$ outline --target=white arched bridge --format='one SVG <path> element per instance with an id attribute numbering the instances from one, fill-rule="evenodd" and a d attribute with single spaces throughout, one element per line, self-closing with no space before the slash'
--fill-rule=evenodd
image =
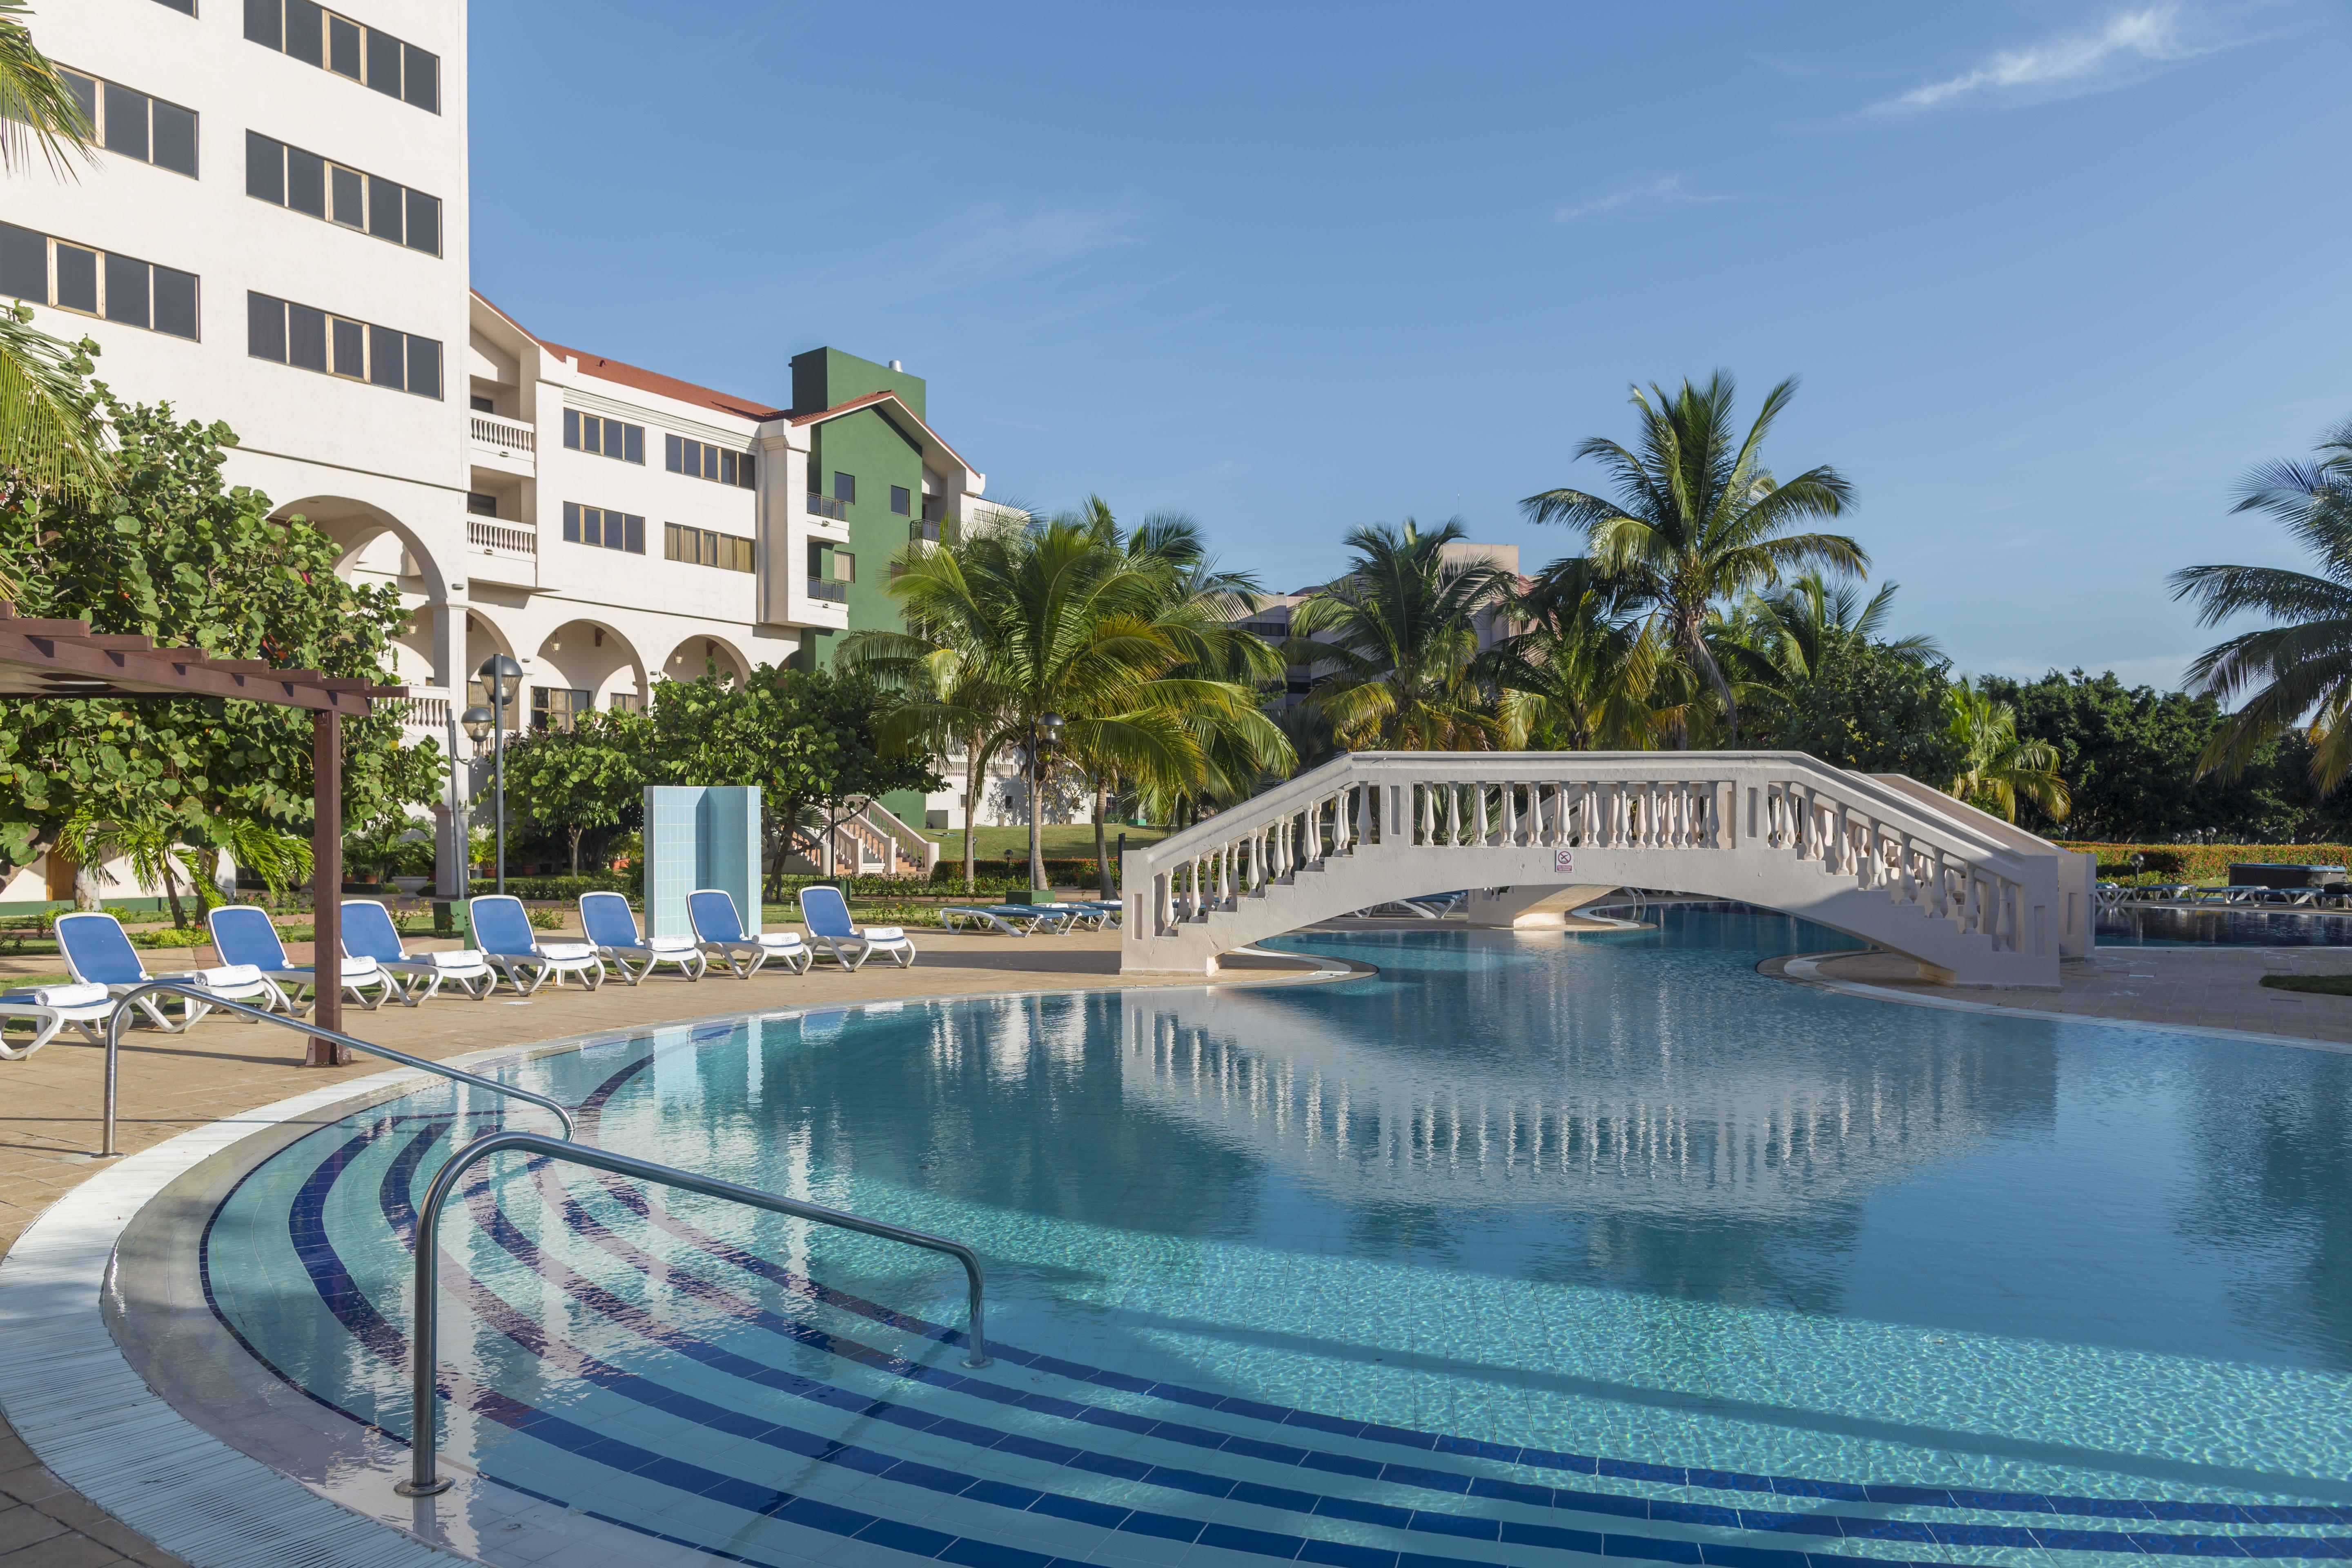
<path id="1" fill-rule="evenodd" d="M 1917 960 L 1951 984 L 2055 987 L 2061 958 L 2087 954 L 2093 941 L 2095 857 L 2069 851 L 1902 775 L 1855 773 L 1795 752 L 1378 752 L 1346 755 L 1123 859 L 1122 973 L 1214 973 L 1219 953 L 1385 902 L 1450 889 L 1508 890 L 1473 900 L 1509 926 L 1513 909 L 1592 901 L 1622 886 L 1731 899 L 1802 917 Z"/>

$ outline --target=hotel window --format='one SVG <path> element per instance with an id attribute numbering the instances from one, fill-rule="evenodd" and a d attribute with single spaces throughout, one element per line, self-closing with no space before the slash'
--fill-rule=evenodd
<path id="1" fill-rule="evenodd" d="M 483 492 L 468 492 L 467 509 L 468 514 L 494 519 L 499 515 L 498 501 L 495 494 Z"/>
<path id="2" fill-rule="evenodd" d="M 0 223 L 0 293 L 190 340 L 198 338 L 198 280 L 194 275 Z"/>
<path id="3" fill-rule="evenodd" d="M 196 178 L 197 174 L 197 116 L 195 111 L 69 68 L 59 72 L 100 144 L 112 153 Z"/>
<path id="4" fill-rule="evenodd" d="M 564 541 L 639 554 L 645 553 L 645 519 L 639 515 L 564 502 L 562 534 Z"/>
<path id="5" fill-rule="evenodd" d="M 245 37 L 431 112 L 439 113 L 439 59 L 436 55 L 324 9 L 313 0 L 245 0 Z"/>
<path id="6" fill-rule="evenodd" d="M 438 342 L 257 293 L 248 293 L 248 355 L 436 399 L 442 397 L 442 344 Z"/>
<path id="7" fill-rule="evenodd" d="M 248 131 L 247 137 L 247 188 L 249 196 L 328 220 L 427 254 L 439 255 L 441 247 L 441 203 L 436 197 L 332 162 L 318 155 Z"/>
<path id="8" fill-rule="evenodd" d="M 480 394 L 471 394 L 469 397 L 469 411 L 494 415 L 496 408 L 495 398 Z"/>
<path id="9" fill-rule="evenodd" d="M 756 489 L 756 458 L 751 454 L 732 452 L 709 444 L 667 434 L 665 439 L 666 469 L 674 473 L 680 473 L 744 489 Z"/>
<path id="10" fill-rule="evenodd" d="M 855 504 L 856 482 L 854 475 L 837 470 L 834 475 L 833 498 L 845 503 Z"/>
<path id="11" fill-rule="evenodd" d="M 891 489 L 891 510 L 896 514 L 904 516 L 910 515 L 911 506 L 911 497 L 909 489 L 906 487 L 893 486 Z"/>
<path id="12" fill-rule="evenodd" d="M 665 525 L 665 557 L 668 560 L 747 573 L 754 572 L 754 541 L 671 523 Z"/>
<path id="13" fill-rule="evenodd" d="M 563 447 L 641 465 L 644 461 L 644 427 L 566 408 L 563 416 Z"/>
<path id="14" fill-rule="evenodd" d="M 533 686 L 530 689 L 532 729 L 571 731 L 575 715 L 593 711 L 593 691 L 582 689 L 567 689 Z"/>

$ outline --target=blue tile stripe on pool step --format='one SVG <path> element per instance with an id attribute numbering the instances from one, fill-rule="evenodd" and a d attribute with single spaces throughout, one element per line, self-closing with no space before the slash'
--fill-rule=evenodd
<path id="1" fill-rule="evenodd" d="M 1326 1517 L 1357 1517 L 1368 1522 L 1475 1539 L 1506 1540 L 1576 1551 L 1607 1551 L 1605 1534 L 1548 1526 L 1515 1524 L 1507 1537 L 1501 1522 L 1429 1510 L 1406 1510 L 1336 1500 L 1185 1472 L 1160 1471 L 1115 1456 L 1098 1455 L 959 1424 L 972 1434 L 961 1439 L 1066 1466 L 1139 1479 L 1152 1484 L 1232 1497 L 1266 1506 L 1307 1512 L 1327 1502 L 1346 1512 L 1325 1509 Z M 1906 1540 L 1959 1545 L 2043 1547 L 2053 1543 L 2032 1531 L 2000 1526 L 1925 1525 L 1909 1521 L 1843 1521 L 1832 1532 L 1882 1540 Z M 564 1280 L 499 1210 L 486 1178 L 467 1189 L 478 1219 L 504 1248 L 605 1314 L 645 1317 L 641 1310 L 605 1293 L 583 1292 L 577 1275 Z M 727 1425 L 744 1419 L 633 1373 L 598 1364 L 593 1380 L 684 1418 Z M 882 1404 L 705 1346 L 699 1359 L 719 1358 L 740 1376 L 747 1368 L 758 1381 L 867 1415 L 885 1415 Z M 379 1186 L 379 1203 L 394 1230 L 414 1229 L 406 1186 L 441 1128 L 425 1128 L 410 1138 Z M 1549 1506 L 1548 1489 L 1499 1481 L 1478 1487 L 1474 1478 L 1407 1467 L 1390 1467 L 1385 1480 Z M 2083 1538 L 2067 1543 L 2076 1549 L 2211 1552 L 2243 1555 L 2228 1548 L 2242 1538 L 2166 1538 L 2137 1542 L 2114 1532 L 2071 1532 Z M 908 1462 L 805 1433 L 792 1433 L 791 1450 L 877 1474 L 902 1469 Z M 1612 1500 L 1614 1503 L 1640 1505 L 1647 1520 L 1738 1529 L 1749 1527 L 1735 1510 L 1652 1500 Z M 468 1279 L 466 1289 L 477 1297 L 477 1310 L 495 1319 L 502 1313 L 501 1331 L 539 1355 L 546 1355 L 546 1338 L 537 1323 L 499 1302 L 479 1282 Z M 1121 1514 L 1107 1505 L 1029 1492 L 1025 1507 L 1075 1509 L 1080 1513 Z M 1157 1534 L 1176 1535 L 1192 1522 L 1139 1510 L 1141 1526 Z M 936 1487 L 949 1481 L 960 1495 L 980 1483 L 977 1479 L 924 1465 L 919 1470 Z M 664 1325 L 656 1341 L 694 1355 L 698 1342 Z M 1673 1560 L 1698 1543 L 1663 1541 L 1651 1554 Z M 1790 1521 L 1819 1532 L 1825 1524 L 1796 1516 L 1780 1516 L 1770 1524 L 1783 1529 Z M 1256 1458 L 1285 1457 L 1305 1451 L 1265 1452 L 1271 1446 L 1256 1445 L 1241 1452 Z M 909 1412 L 901 1424 L 940 1425 L 940 1418 Z M 326 1257 L 306 1253 L 306 1263 L 327 1268 Z M 2298 1541 L 2299 1554 L 2310 1554 L 2310 1542 Z M 1013 1396 L 1034 1406 L 1040 1396 Z M 981 1382 L 949 1373 L 958 1384 Z M 323 1211 L 326 1192 L 320 1191 L 316 1207 Z M 682 1401 L 698 1408 L 687 1415 Z M 552 1173 L 541 1172 L 542 1187 Z M 325 1184 L 331 1189 L 340 1169 Z M 1226 1444 L 1238 1440 L 1219 1434 Z M 651 1394 L 635 1385 L 650 1384 Z M 1048 1406 L 1067 1403 L 1046 1400 Z"/>
<path id="2" fill-rule="evenodd" d="M 1576 1511 L 1607 1513 L 1653 1521 L 1781 1533 L 1990 1546 L 2046 1547 L 2056 1531 L 2016 1527 L 1866 1519 L 1833 1513 L 1803 1515 L 1602 1493 L 1588 1493 L 1264 1443 L 1244 1436 L 1003 1387 L 946 1368 L 928 1368 L 769 1310 L 688 1273 L 677 1271 L 604 1227 L 563 1188 L 550 1167 L 536 1172 L 540 1190 L 573 1231 L 641 1271 L 759 1326 L 874 1370 L 1003 1405 L 1274 1463 L 1351 1475 L 1406 1487 Z M 485 1193 L 476 1212 L 508 1250 L 593 1310 L 625 1317 L 642 1310 L 613 1296 L 572 1291 L 489 1205 Z M 2259 1538 L 2153 1537 L 2146 1541 L 2117 1531 L 2071 1531 L 2068 1548 L 2177 1554 L 2209 1540 L 2252 1541 Z M 783 1373 L 800 1385 L 798 1395 L 901 1421 L 903 1407 Z M 772 1373 L 759 1363 L 677 1342 L 693 1337 L 665 1327 L 659 1342 L 716 1366 L 733 1362 Z M 1945 1493 L 1900 1488 L 1906 1495 L 1872 1500 L 1941 1507 Z M 1092 1468 L 1118 1462 L 1117 1458 L 1066 1448 Z M 1183 1471 L 1175 1484 L 1197 1491 L 1210 1479 Z M 1409 1510 L 1391 1509 L 1388 1522 L 1401 1525 Z M 2291 1554 L 2335 1555 L 2324 1543 L 2315 1552 Z M 1315 1502 L 1312 1493 L 1290 1492 L 1284 1495 Z"/>

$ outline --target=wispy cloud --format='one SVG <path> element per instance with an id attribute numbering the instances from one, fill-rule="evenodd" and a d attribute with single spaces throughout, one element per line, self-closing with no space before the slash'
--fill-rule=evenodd
<path id="1" fill-rule="evenodd" d="M 1693 191 L 1679 174 L 1644 180 L 1578 203 L 1562 205 L 1554 211 L 1555 221 L 1565 224 L 1598 221 L 1630 221 L 1655 217 L 1680 208 L 1738 200 L 1739 196 Z"/>
<path id="2" fill-rule="evenodd" d="M 1150 223 L 1145 205 L 1130 195 L 1095 202 L 1052 202 L 1022 206 L 996 203 L 967 205 L 952 212 L 943 228 L 943 250 L 963 265 L 1018 268 L 1142 242 Z"/>
<path id="3" fill-rule="evenodd" d="M 2019 106 L 2114 89 L 2140 80 L 2165 67 L 2230 47 L 2235 41 L 2200 37 L 2177 1 L 2116 13 L 2098 29 L 2055 37 L 1993 55 L 1990 60 L 1953 76 L 1927 83 L 1869 107 L 1864 114 L 1874 117 L 1911 115 L 1971 104 L 1996 107 Z"/>

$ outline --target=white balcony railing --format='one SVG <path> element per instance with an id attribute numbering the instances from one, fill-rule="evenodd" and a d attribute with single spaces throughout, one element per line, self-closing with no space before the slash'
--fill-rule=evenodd
<path id="1" fill-rule="evenodd" d="M 427 729 L 438 732 L 444 731 L 451 715 L 452 696 L 446 688 L 411 686 L 402 704 L 404 723 L 411 727 Z"/>
<path id="2" fill-rule="evenodd" d="M 478 518 L 469 518 L 467 523 L 468 544 L 486 549 L 495 554 L 522 557 L 536 557 L 538 542 L 535 530 L 510 525 Z"/>
<path id="3" fill-rule="evenodd" d="M 469 415 L 472 441 L 513 455 L 528 457 L 535 453 L 535 432 L 532 426 L 499 416 L 478 412 Z"/>

